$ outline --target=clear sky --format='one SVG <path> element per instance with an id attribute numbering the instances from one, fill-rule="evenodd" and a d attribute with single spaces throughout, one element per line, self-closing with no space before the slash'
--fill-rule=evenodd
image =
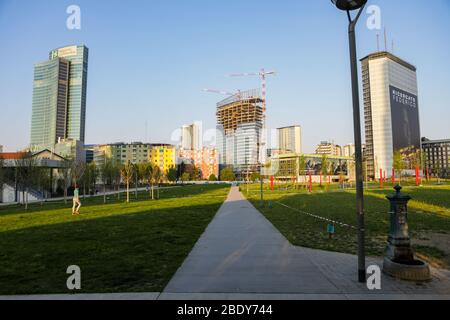
<path id="1" fill-rule="evenodd" d="M 336 10 L 328 0 L 222 0 L 132 0 L 128 1 L 50 0 L 0 0 L 0 144 L 10 151 L 25 147 L 29 142 L 32 96 L 33 63 L 46 60 L 51 49 L 72 44 L 84 44 L 90 48 L 88 84 L 86 143 L 126 141 L 170 142 L 171 132 L 183 124 L 201 120 L 205 129 L 215 127 L 215 103 L 224 97 L 202 92 L 202 88 L 215 88 L 230 91 L 258 87 L 258 78 L 228 78 L 228 73 L 257 71 L 262 68 L 278 70 L 278 76 L 270 78 L 268 85 L 268 124 L 270 128 L 294 124 L 302 124 L 304 149 L 310 153 L 320 140 L 333 140 L 341 145 L 353 141 L 347 30 L 347 19 L 344 13 Z M 396 54 L 418 67 L 418 73 L 422 135 L 431 138 L 450 138 L 450 0 L 421 1 L 417 0 L 368 0 L 381 8 L 382 27 L 387 26 L 389 48 L 394 38 Z M 364 14 L 358 28 L 358 50 L 360 58 L 376 50 L 376 35 L 384 30 L 369 30 L 365 24 L 370 15 Z M 66 25 L 66 8 L 73 3 L 81 7 L 81 30 L 67 30 Z"/>

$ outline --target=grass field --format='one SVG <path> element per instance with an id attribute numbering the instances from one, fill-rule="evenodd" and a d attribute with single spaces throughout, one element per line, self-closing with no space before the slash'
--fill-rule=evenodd
<path id="1" fill-rule="evenodd" d="M 244 184 L 241 189 L 248 198 L 288 239 L 292 244 L 307 247 L 349 253 L 355 253 L 357 248 L 356 237 L 356 231 L 350 228 L 336 226 L 336 237 L 329 241 L 327 231 L 327 222 L 308 216 L 305 212 L 355 226 L 356 220 L 355 190 L 350 189 L 337 191 L 335 185 L 331 192 L 327 192 L 321 189 L 316 185 L 313 193 L 308 195 L 307 191 L 290 189 L 286 186 L 277 186 L 277 190 L 271 192 L 266 184 L 264 194 L 264 207 L 261 209 L 259 185 L 251 185 L 247 195 L 247 188 Z M 406 187 L 402 190 L 413 198 L 409 203 L 409 226 L 411 234 L 414 240 L 413 244 L 419 256 L 431 262 L 436 266 L 448 268 L 450 263 L 450 185 L 440 186 Z M 389 185 L 382 189 L 373 187 L 365 192 L 366 243 L 367 253 L 374 256 L 383 256 L 386 243 L 389 228 L 389 202 L 384 196 L 395 191 Z M 282 207 L 281 203 L 286 205 L 291 208 Z"/>
<path id="2" fill-rule="evenodd" d="M 66 272 L 68 265 L 77 265 L 81 268 L 82 280 L 82 292 L 153 292 L 162 290 L 188 254 L 225 199 L 229 191 L 229 186 L 187 186 L 161 190 L 161 199 L 152 201 L 146 193 L 140 193 L 137 200 L 131 195 L 132 203 L 126 204 L 111 195 L 107 204 L 103 204 L 103 197 L 82 200 L 81 216 L 71 216 L 71 202 L 66 205 L 62 202 L 31 205 L 28 211 L 19 206 L 0 207 L 0 294 L 24 294 L 67 293 L 66 282 L 68 276 Z"/>

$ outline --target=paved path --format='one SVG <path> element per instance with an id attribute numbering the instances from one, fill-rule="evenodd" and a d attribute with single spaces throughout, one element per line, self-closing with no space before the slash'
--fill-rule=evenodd
<path id="1" fill-rule="evenodd" d="M 414 283 L 399 281 L 386 276 L 382 277 L 382 291 L 370 292 L 364 284 L 359 284 L 356 280 L 356 257 L 352 255 L 328 252 L 292 246 L 272 224 L 243 197 L 237 187 L 233 187 L 228 198 L 180 268 L 163 291 L 169 298 L 171 294 L 213 293 L 298 294 L 330 295 L 391 294 L 450 294 L 450 272 L 433 270 L 434 280 L 430 283 L 418 285 Z M 383 265 L 380 259 L 368 259 L 367 264 Z"/>

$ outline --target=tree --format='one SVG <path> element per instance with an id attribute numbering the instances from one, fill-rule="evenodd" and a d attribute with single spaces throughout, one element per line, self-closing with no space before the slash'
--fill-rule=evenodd
<path id="1" fill-rule="evenodd" d="M 92 194 L 94 189 L 95 192 L 95 187 L 98 175 L 98 169 L 95 163 L 96 162 L 93 162 L 86 165 L 86 167 L 85 174 L 83 175 L 82 182 L 84 191 L 83 193 L 85 196 L 86 192 L 86 188 L 88 194 Z"/>
<path id="2" fill-rule="evenodd" d="M 103 184 L 103 193 L 104 203 L 106 203 L 106 186 L 110 180 L 113 172 L 113 164 L 112 160 L 105 155 L 104 161 L 101 165 L 99 169 L 99 173 L 101 180 Z"/>
<path id="3" fill-rule="evenodd" d="M 0 193 L 2 193 L 3 192 L 4 178 L 5 175 L 3 165 L 4 167 L 4 161 L 1 155 L 0 158 Z M 1 195 L 0 198 L 1 199 L 2 199 Z"/>
<path id="4" fill-rule="evenodd" d="M 200 179 L 201 173 L 199 168 L 195 166 L 193 166 L 190 173 L 190 177 L 191 181 L 198 181 Z"/>
<path id="5" fill-rule="evenodd" d="M 301 155 L 299 158 L 299 175 L 302 175 L 303 177 L 303 181 L 305 184 L 305 188 L 306 186 L 306 160 L 304 155 Z"/>
<path id="6" fill-rule="evenodd" d="M 224 168 L 220 173 L 220 180 L 223 181 L 227 181 L 231 182 L 236 180 L 236 177 L 232 169 L 230 168 Z"/>
<path id="7" fill-rule="evenodd" d="M 158 186 L 157 193 L 158 199 L 159 197 L 159 184 L 162 178 L 162 174 L 161 170 L 159 166 L 155 165 L 152 169 L 151 178 L 152 198 L 154 201 L 154 185 L 157 184 Z"/>
<path id="8" fill-rule="evenodd" d="M 250 178 L 252 182 L 255 182 L 260 180 L 261 176 L 259 172 L 255 171 L 253 173 L 252 171 Z"/>
<path id="9" fill-rule="evenodd" d="M 160 199 L 160 194 L 161 184 L 165 181 L 166 177 L 166 176 L 164 172 L 165 171 L 159 170 L 159 175 L 157 177 L 157 186 L 158 184 L 157 193 L 157 198 Z"/>
<path id="10" fill-rule="evenodd" d="M 113 189 L 113 190 L 117 190 L 117 199 L 120 200 L 121 198 L 120 186 L 122 181 L 121 170 L 121 165 L 117 163 L 113 162 L 112 162 L 109 175 L 109 180 Z"/>
<path id="11" fill-rule="evenodd" d="M 208 181 L 213 182 L 217 181 L 217 177 L 213 174 L 211 174 L 208 179 Z"/>
<path id="12" fill-rule="evenodd" d="M 183 174 L 184 172 L 185 174 L 186 169 L 186 165 L 183 160 L 178 167 L 178 170 L 177 177 L 181 179 L 181 178 Z"/>
<path id="13" fill-rule="evenodd" d="M 186 182 L 190 180 L 190 174 L 188 172 L 184 172 L 181 176 L 181 180 L 182 182 Z"/>
<path id="14" fill-rule="evenodd" d="M 135 169 L 133 164 L 129 161 L 121 167 L 121 174 L 124 184 L 125 182 L 126 188 L 126 202 L 128 203 L 130 202 L 129 195 L 129 189 L 130 183 L 133 178 Z"/>
<path id="15" fill-rule="evenodd" d="M 399 151 L 395 151 L 393 156 L 394 170 L 399 178 L 400 184 L 402 180 L 402 173 L 405 168 L 405 163 L 402 155 Z"/>
<path id="16" fill-rule="evenodd" d="M 25 210 L 29 209 L 28 208 L 28 194 L 31 188 L 36 181 L 37 169 L 37 159 L 33 157 L 32 153 L 26 153 L 20 158 L 15 160 L 15 165 L 17 169 L 17 179 L 18 185 L 22 193 L 22 199 L 25 205 Z"/>
<path id="17" fill-rule="evenodd" d="M 37 189 L 41 194 L 41 203 L 39 204 L 43 205 L 45 199 L 46 200 L 47 198 L 47 192 L 50 187 L 51 180 L 49 172 L 45 168 L 41 168 L 37 167 L 36 170 L 36 177 L 35 175 Z"/>
<path id="18" fill-rule="evenodd" d="M 73 161 L 72 164 L 72 177 L 74 186 L 78 186 L 79 181 L 81 181 L 82 180 L 85 173 L 86 167 L 86 163 L 81 161 Z"/>
<path id="19" fill-rule="evenodd" d="M 154 193 L 153 189 L 152 180 L 153 167 L 152 163 L 148 162 L 142 164 L 143 176 L 147 182 L 148 186 L 151 186 L 150 197 L 153 201 L 154 197 Z"/>
<path id="20" fill-rule="evenodd" d="M 62 180 L 64 193 L 64 203 L 67 204 L 67 201 L 68 189 L 71 185 L 72 181 L 72 177 L 73 161 L 69 159 L 65 159 L 63 162 Z"/>
<path id="21" fill-rule="evenodd" d="M 329 170 L 329 163 L 327 155 L 324 154 L 322 157 L 321 166 L 321 172 L 323 176 L 325 181 L 326 181 L 328 176 Z"/>
<path id="22" fill-rule="evenodd" d="M 171 167 L 171 169 L 170 167 L 167 173 L 167 177 L 168 181 L 171 181 L 169 182 L 173 183 L 177 181 L 177 171 L 175 167 Z"/>

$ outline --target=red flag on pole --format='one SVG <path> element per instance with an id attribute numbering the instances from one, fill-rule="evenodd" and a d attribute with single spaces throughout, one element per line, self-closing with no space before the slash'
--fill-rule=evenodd
<path id="1" fill-rule="evenodd" d="M 419 186 L 420 184 L 420 170 L 419 166 L 416 166 L 416 186 Z"/>
<path id="2" fill-rule="evenodd" d="M 380 169 L 380 188 L 383 188 L 383 171 L 384 170 Z"/>
<path id="3" fill-rule="evenodd" d="M 274 191 L 274 178 L 272 175 L 270 178 L 270 186 L 272 191 Z"/>

